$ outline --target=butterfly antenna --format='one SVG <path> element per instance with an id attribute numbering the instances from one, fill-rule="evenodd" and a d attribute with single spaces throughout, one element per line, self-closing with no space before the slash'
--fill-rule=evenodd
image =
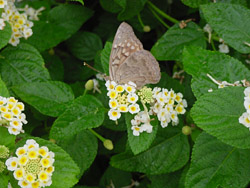
<path id="1" fill-rule="evenodd" d="M 85 67 L 86 66 L 91 69 L 99 73 L 104 75 L 105 74 L 101 72 L 90 65 L 85 62 L 83 63 Z"/>

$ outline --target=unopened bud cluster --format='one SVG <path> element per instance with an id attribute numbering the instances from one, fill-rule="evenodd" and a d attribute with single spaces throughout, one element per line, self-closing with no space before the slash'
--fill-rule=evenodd
<path id="1" fill-rule="evenodd" d="M 39 148 L 39 144 L 34 140 L 32 139 L 28 139 L 23 147 L 19 147 L 16 151 L 16 153 L 17 157 L 12 157 L 8 159 L 5 163 L 7 167 L 8 170 L 13 171 L 14 178 L 18 180 L 18 185 L 22 188 L 38 188 L 42 187 L 49 186 L 52 184 L 52 175 L 54 171 L 54 166 L 53 166 L 55 154 L 53 152 L 49 151 L 47 147 L 43 146 Z"/>
<path id="2" fill-rule="evenodd" d="M 15 135 L 20 134 L 18 133 L 24 132 L 22 128 L 23 124 L 25 124 L 27 123 L 25 114 L 21 112 L 24 110 L 24 105 L 22 102 L 18 102 L 14 97 L 7 98 L 3 97 L 0 97 L 0 126 L 4 126 L 4 127 L 8 128 L 9 133 Z"/>

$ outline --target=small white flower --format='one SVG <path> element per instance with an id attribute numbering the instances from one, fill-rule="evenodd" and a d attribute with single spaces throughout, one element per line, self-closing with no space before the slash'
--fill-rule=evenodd
<path id="1" fill-rule="evenodd" d="M 114 121 L 115 121 L 121 117 L 121 113 L 117 110 L 112 109 L 110 110 L 109 110 L 108 114 L 110 119 Z"/>
<path id="2" fill-rule="evenodd" d="M 129 85 L 134 87 L 135 89 L 137 86 L 134 82 L 130 81 L 129 81 L 128 84 Z"/>
<path id="3" fill-rule="evenodd" d="M 245 96 L 245 100 L 248 99 L 250 99 L 250 87 L 247 87 L 244 91 Z"/>
<path id="4" fill-rule="evenodd" d="M 8 131 L 10 134 L 17 135 L 21 133 L 21 131 L 17 129 L 12 127 L 8 127 Z M 23 132 L 23 131 L 22 130 L 22 132 Z"/>
<path id="5" fill-rule="evenodd" d="M 163 129 L 164 128 L 167 127 L 171 120 L 170 117 L 168 118 L 164 121 L 161 121 L 161 125 Z"/>
<path id="6" fill-rule="evenodd" d="M 162 108 L 164 109 L 161 109 L 157 114 L 157 118 L 158 116 L 159 121 L 165 121 L 167 117 L 168 113 L 169 112 L 165 110 L 167 109 Z"/>
<path id="7" fill-rule="evenodd" d="M 132 125 L 131 130 L 133 130 L 133 135 L 135 136 L 139 136 L 140 134 L 143 130 L 142 131 L 141 127 L 137 126 L 133 126 Z"/>
<path id="8" fill-rule="evenodd" d="M 97 73 L 96 76 L 97 79 L 101 81 L 104 81 L 104 77 L 103 74 Z"/>
<path id="9" fill-rule="evenodd" d="M 35 149 L 39 148 L 39 144 L 37 143 L 36 142 L 34 139 L 29 139 L 26 141 L 26 145 L 25 143 L 24 147 L 26 150 Z"/>
<path id="10" fill-rule="evenodd" d="M 176 98 L 176 94 L 175 94 L 174 90 L 171 89 L 169 92 L 169 98 L 174 99 Z"/>
<path id="11" fill-rule="evenodd" d="M 170 117 L 173 122 L 178 122 L 178 118 L 177 113 L 178 112 L 174 111 L 170 113 Z"/>
<path id="12" fill-rule="evenodd" d="M 134 93 L 136 89 L 135 88 L 134 86 L 127 84 L 125 84 L 125 90 L 129 93 Z"/>
<path id="13" fill-rule="evenodd" d="M 157 94 L 156 99 L 158 103 L 162 106 L 164 106 L 164 104 L 168 101 L 168 97 L 166 96 L 161 92 Z"/>
<path id="14" fill-rule="evenodd" d="M 184 114 L 186 111 L 183 105 L 178 104 L 175 109 L 175 111 L 179 114 Z"/>
<path id="15" fill-rule="evenodd" d="M 153 92 L 153 98 L 156 98 L 159 92 L 160 93 L 161 92 L 161 88 L 157 87 L 155 87 L 152 92 Z"/>
<path id="16" fill-rule="evenodd" d="M 250 114 L 249 114 L 246 112 L 245 112 L 240 116 L 239 120 L 239 124 L 240 123 L 249 128 L 250 128 Z"/>
<path id="17" fill-rule="evenodd" d="M 119 105 L 118 108 L 119 111 L 122 112 L 128 112 L 129 110 L 127 106 L 128 105 Z"/>
<path id="18" fill-rule="evenodd" d="M 118 93 L 114 90 L 109 90 L 109 93 L 108 91 L 107 96 L 109 96 L 109 98 L 114 99 L 117 97 Z"/>
<path id="19" fill-rule="evenodd" d="M 158 113 L 162 108 L 162 105 L 160 103 L 156 102 L 153 107 L 152 109 L 154 113 Z"/>
<path id="20" fill-rule="evenodd" d="M 116 109 L 118 107 L 118 103 L 117 100 L 113 99 L 112 99 L 109 101 L 109 105 L 111 109 Z"/>
<path id="21" fill-rule="evenodd" d="M 130 93 L 127 97 L 128 102 L 134 104 L 136 103 L 138 99 L 138 95 L 137 95 L 134 93 Z"/>
<path id="22" fill-rule="evenodd" d="M 184 98 L 179 104 L 183 106 L 184 106 L 185 109 L 188 105 L 187 106 L 187 102 Z"/>
<path id="23" fill-rule="evenodd" d="M 220 44 L 219 47 L 219 51 L 222 53 L 229 53 L 229 49 L 228 45 L 227 45 L 223 43 L 224 44 Z"/>
<path id="24" fill-rule="evenodd" d="M 129 108 L 129 112 L 132 114 L 138 113 L 140 110 L 140 108 L 138 104 L 133 104 L 128 107 Z"/>
<path id="25" fill-rule="evenodd" d="M 176 102 L 179 103 L 182 101 L 183 95 L 182 93 L 177 93 L 175 99 Z"/>
<path id="26" fill-rule="evenodd" d="M 108 80 L 105 84 L 105 85 L 108 91 L 109 90 L 114 90 L 116 85 L 117 85 L 116 82 Z"/>
<path id="27" fill-rule="evenodd" d="M 119 93 L 122 93 L 124 90 L 124 86 L 122 85 L 118 85 L 115 87 L 115 91 Z"/>
<path id="28" fill-rule="evenodd" d="M 0 8 L 4 8 L 7 4 L 7 0 L 0 0 Z"/>
<path id="29" fill-rule="evenodd" d="M 250 114 L 250 98 L 249 100 L 248 98 L 244 100 L 244 106 L 248 113 Z"/>
<path id="30" fill-rule="evenodd" d="M 8 170 L 13 171 L 17 169 L 18 165 L 18 158 L 16 157 L 12 157 L 8 159 L 7 159 L 5 163 L 7 167 Z"/>
<path id="31" fill-rule="evenodd" d="M 151 133 L 153 129 L 153 126 L 149 123 L 145 123 L 141 125 L 141 128 L 142 130 L 148 132 L 146 133 Z"/>

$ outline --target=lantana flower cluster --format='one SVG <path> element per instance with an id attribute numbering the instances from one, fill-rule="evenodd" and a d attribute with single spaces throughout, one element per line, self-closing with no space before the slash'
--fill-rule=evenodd
<path id="1" fill-rule="evenodd" d="M 55 169 L 53 165 L 54 161 L 55 154 L 48 150 L 46 146 L 39 147 L 39 145 L 34 139 L 29 139 L 23 147 L 19 147 L 15 152 L 18 157 L 12 157 L 7 160 L 5 164 L 6 164 L 8 170 L 13 171 L 14 178 L 18 180 L 18 185 L 22 188 L 37 188 L 49 186 L 52 184 L 52 175 Z"/>
<path id="2" fill-rule="evenodd" d="M 140 111 L 140 107 L 139 106 L 136 102 L 138 101 L 138 96 L 135 91 L 136 91 L 136 84 L 132 82 L 128 82 L 130 83 L 124 85 L 120 85 L 113 81 L 107 81 L 105 85 L 106 85 L 108 91 L 107 95 L 109 96 L 109 103 L 110 109 L 108 113 L 110 119 L 115 121 L 119 119 L 121 117 L 121 113 L 125 113 L 128 112 L 132 114 L 136 114 Z"/>
<path id="3" fill-rule="evenodd" d="M 36 10 L 32 8 L 27 6 L 23 9 L 19 9 L 25 12 L 21 13 L 19 11 L 14 4 L 15 0 L 0 0 L 0 9 L 3 8 L 3 10 L 2 14 L 0 18 L 0 30 L 3 30 L 5 26 L 5 20 L 7 23 L 8 21 L 11 26 L 12 30 L 12 35 L 10 41 L 8 42 L 14 46 L 16 46 L 20 43 L 20 38 L 24 37 L 26 39 L 30 37 L 33 33 L 32 30 L 33 22 L 28 19 L 28 18 L 36 20 L 38 20 L 38 19 L 37 15 L 45 8 L 40 9 L 36 11 Z"/>
<path id="4" fill-rule="evenodd" d="M 112 81 L 107 81 L 106 86 L 108 90 L 108 95 L 110 99 L 109 103 L 110 109 L 108 113 L 110 119 L 115 121 L 121 117 L 121 112 L 129 112 L 132 114 L 136 114 L 131 122 L 133 133 L 134 136 L 139 136 L 143 132 L 152 133 L 153 127 L 150 122 L 153 120 L 149 116 L 157 116 L 158 120 L 160 121 L 163 128 L 167 127 L 170 122 L 172 122 L 172 125 L 178 125 L 179 121 L 178 114 L 184 114 L 186 111 L 187 103 L 182 94 L 180 93 L 175 93 L 172 89 L 168 90 L 164 88 L 155 87 L 153 90 L 145 86 L 141 89 L 137 91 L 136 86 L 133 82 L 128 82 L 128 84 L 123 85 L 119 85 Z M 136 102 L 140 102 L 144 108 L 144 111 L 140 111 L 140 105 Z M 149 112 L 148 110 L 147 105 L 151 106 Z"/>
<path id="5" fill-rule="evenodd" d="M 182 93 L 175 93 L 173 89 L 169 90 L 164 88 L 155 87 L 153 91 L 153 96 L 154 102 L 150 108 L 150 114 L 155 115 L 157 115 L 158 120 L 160 121 L 163 128 L 167 127 L 170 122 L 172 122 L 172 125 L 178 125 L 179 121 L 178 114 L 183 114 L 186 112 L 185 108 L 187 107 L 187 103 L 185 99 L 183 99 L 183 97 Z"/>
<path id="6" fill-rule="evenodd" d="M 246 110 L 246 112 L 245 112 L 241 115 L 239 119 L 239 123 L 243 124 L 245 126 L 250 129 L 250 87 L 247 87 L 244 91 L 245 96 L 244 99 L 244 106 Z"/>
<path id="7" fill-rule="evenodd" d="M 25 124 L 27 123 L 25 114 L 21 112 L 24 111 L 24 105 L 22 102 L 18 102 L 18 100 L 13 97 L 6 98 L 0 96 L 0 126 L 3 126 L 7 128 L 10 134 L 16 135 L 22 132 L 23 133 L 24 132 L 22 128 L 23 124 Z"/>

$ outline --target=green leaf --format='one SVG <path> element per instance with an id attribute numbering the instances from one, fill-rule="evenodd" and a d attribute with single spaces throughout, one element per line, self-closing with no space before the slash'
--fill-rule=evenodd
<path id="1" fill-rule="evenodd" d="M 73 187 L 78 181 L 78 176 L 80 172 L 79 168 L 69 155 L 69 154 L 65 152 L 62 148 L 51 142 L 40 138 L 34 137 L 31 138 L 35 140 L 36 140 L 40 147 L 44 146 L 48 147 L 49 151 L 51 151 L 55 153 L 55 161 L 53 165 L 55 168 L 55 170 L 52 175 L 52 185 L 48 187 L 50 188 L 66 188 Z M 24 145 L 26 141 L 27 140 L 23 140 L 18 143 L 18 147 L 20 147 Z M 17 180 L 16 180 L 12 178 L 12 182 L 14 180 L 16 184 Z M 13 186 L 14 182 L 13 185 L 11 182 L 12 186 Z"/>
<path id="2" fill-rule="evenodd" d="M 5 83 L 3 81 L 0 76 L 0 96 L 5 97 L 10 97 L 10 95 Z"/>
<path id="3" fill-rule="evenodd" d="M 211 0 L 181 0 L 183 3 L 184 4 L 190 7 L 195 8 L 199 8 L 200 5 L 205 4 L 211 3 Z M 247 4 L 246 0 L 216 0 L 216 3 L 224 3 L 239 4 L 246 6 L 247 6 Z"/>
<path id="4" fill-rule="evenodd" d="M 7 128 L 5 127 L 0 126 L 0 145 L 4 145 L 10 149 L 8 150 L 10 150 L 14 149 L 15 145 L 15 142 L 16 136 L 9 133 Z"/>
<path id="5" fill-rule="evenodd" d="M 44 58 L 46 65 L 47 68 L 50 74 L 52 80 L 63 81 L 64 77 L 64 69 L 63 64 L 60 58 L 58 57 L 60 56 L 54 55 L 50 55 L 50 54 L 46 52 L 47 53 L 42 54 Z"/>
<path id="6" fill-rule="evenodd" d="M 246 111 L 243 104 L 244 102 L 244 87 L 227 87 L 212 92 L 212 93 L 205 94 L 198 99 L 191 110 L 191 115 L 196 125 L 225 143 L 233 146 L 239 148 L 245 149 L 250 147 L 250 132 L 248 128 L 243 125 L 239 123 L 239 117 Z"/>
<path id="7" fill-rule="evenodd" d="M 180 180 L 182 177 L 183 172 L 187 171 L 186 170 L 186 167 L 184 170 L 182 169 L 175 172 L 174 172 L 167 174 L 155 175 L 149 176 L 150 181 L 151 179 L 151 184 L 150 188 L 161 188 L 165 187 L 174 188 L 183 188 L 185 187 L 181 184 Z"/>
<path id="8" fill-rule="evenodd" d="M 122 8 L 122 10 L 118 15 L 118 20 L 123 21 L 123 20 L 127 20 L 135 16 L 143 9 L 145 4 L 147 0 L 135 0 L 137 1 L 131 0 L 125 0 L 123 1 L 119 0 L 115 0 L 115 2 L 119 4 Z"/>
<path id="9" fill-rule="evenodd" d="M 15 85 L 24 84 L 22 83 L 41 81 L 46 81 L 50 78 L 48 70 L 44 67 L 44 62 L 42 57 L 38 51 L 32 46 L 28 44 L 21 43 L 16 47 L 10 46 L 6 48 L 2 51 L 0 55 L 4 57 L 5 58 L 0 59 L 0 72 L 3 80 L 6 84 L 9 87 Z"/>
<path id="10" fill-rule="evenodd" d="M 9 176 L 2 173 L 0 173 L 0 187 L 3 188 L 7 188 L 8 187 L 9 177 Z"/>
<path id="11" fill-rule="evenodd" d="M 94 59 L 97 52 L 102 49 L 102 42 L 99 36 L 93 33 L 89 32 L 78 32 L 68 40 L 67 44 L 69 49 L 74 56 L 81 60 L 88 61 L 92 60 Z"/>
<path id="12" fill-rule="evenodd" d="M 6 25 L 3 30 L 0 30 L 0 40 L 1 38 L 0 43 L 0 49 L 1 49 L 8 44 L 8 43 L 10 39 L 12 34 L 12 30 L 10 24 L 7 22 L 5 22 Z M 1 16 L 1 12 L 0 14 Z"/>
<path id="13" fill-rule="evenodd" d="M 149 149 L 137 155 L 133 155 L 132 151 L 127 151 L 123 153 L 116 155 L 111 158 L 111 165 L 116 168 L 127 171 L 131 171 L 140 172 L 148 174 L 159 174 L 176 171 L 185 165 L 189 159 L 189 145 L 188 141 L 187 136 L 183 135 L 179 127 L 172 127 L 170 126 L 164 129 L 160 128 L 158 131 L 155 141 Z"/>
<path id="14" fill-rule="evenodd" d="M 69 1 L 73 1 L 81 3 L 83 6 L 84 4 L 83 0 L 71 0 Z"/>
<path id="15" fill-rule="evenodd" d="M 97 138 L 91 133 L 87 130 L 82 130 L 82 131 L 71 137 L 60 140 L 60 146 L 68 153 L 69 153 L 72 158 L 77 164 L 81 171 L 79 177 L 83 174 L 84 171 L 88 169 L 93 162 L 96 156 L 98 147 Z"/>
<path id="16" fill-rule="evenodd" d="M 126 114 L 126 120 L 128 136 L 128 141 L 131 149 L 134 154 L 135 155 L 140 153 L 148 149 L 154 140 L 156 136 L 158 128 L 158 120 L 151 121 L 150 123 L 153 127 L 153 129 L 152 133 L 148 133 L 146 132 L 140 133 L 140 135 L 139 136 L 135 136 L 134 137 L 133 132 L 131 129 L 132 125 L 131 124 L 131 120 L 133 119 L 133 115 L 129 114 Z"/>
<path id="17" fill-rule="evenodd" d="M 249 20 L 250 16 L 250 10 L 240 5 L 232 4 L 212 3 L 214 4 L 202 5 L 201 7 L 202 11 L 204 14 L 205 18 L 211 26 L 225 42 L 236 50 L 242 53 L 250 53 L 250 48 L 246 43 L 250 44 L 250 24 Z"/>
<path id="18" fill-rule="evenodd" d="M 210 74 L 215 80 L 226 81 L 232 83 L 245 79 L 250 80 L 250 71 L 239 61 L 227 55 L 218 52 L 214 52 L 206 50 L 196 47 L 186 47 L 183 52 L 183 59 L 184 69 L 187 73 L 192 75 L 192 84 L 191 86 L 194 94 L 197 98 L 206 93 L 208 93 L 208 90 L 212 88 L 214 90 L 218 89 L 218 85 L 213 82 L 206 74 Z"/>
<path id="19" fill-rule="evenodd" d="M 101 102 L 93 96 L 89 95 L 84 95 L 86 96 L 81 96 L 74 100 L 72 104 L 67 108 L 63 114 L 59 116 L 53 124 L 50 133 L 50 137 L 56 140 L 62 140 L 76 134 L 80 131 L 85 129 L 98 127 L 99 126 L 103 123 L 104 119 L 104 108 Z"/>
<path id="20" fill-rule="evenodd" d="M 103 69 L 105 74 L 108 75 L 109 75 L 109 60 L 112 47 L 112 43 L 110 42 L 106 42 L 104 48 L 101 53 L 101 61 L 102 67 Z"/>
<path id="21" fill-rule="evenodd" d="M 43 51 L 47 49 L 51 48 L 57 45 L 63 41 L 71 37 L 75 32 L 79 30 L 83 23 L 84 23 L 93 15 L 93 11 L 85 7 L 77 5 L 67 4 L 62 4 L 50 10 L 48 16 L 48 20 L 34 21 L 34 26 L 32 27 L 33 35 L 26 41 L 36 47 L 39 51 Z"/>
<path id="22" fill-rule="evenodd" d="M 13 87 L 14 92 L 24 101 L 32 106 L 40 112 L 45 115 L 56 117 L 63 113 L 66 108 L 68 107 L 69 103 L 73 101 L 74 97 L 74 95 L 72 89 L 66 84 L 62 82 L 56 81 L 48 81 L 46 82 L 34 82 L 16 86 Z"/>
<path id="23" fill-rule="evenodd" d="M 203 132 L 198 138 L 193 149 L 191 165 L 186 178 L 186 188 L 197 188 L 220 187 L 246 187 L 249 181 L 250 175 L 250 166 L 249 164 L 250 150 L 237 149 L 225 144 L 213 137 Z"/>
<path id="24" fill-rule="evenodd" d="M 151 50 L 152 54 L 154 55 L 157 60 L 175 60 L 180 61 L 181 59 L 182 53 L 184 46 L 189 45 L 199 46 L 203 48 L 206 48 L 206 42 L 203 31 L 202 30 L 198 25 L 193 22 L 189 22 L 186 27 L 182 29 L 179 26 L 179 24 L 176 24 L 169 29 L 167 31 L 154 45 Z"/>
<path id="25" fill-rule="evenodd" d="M 100 4 L 104 10 L 105 10 L 112 13 L 117 13 L 121 11 L 122 9 L 121 5 L 120 7 L 119 4 L 116 3 L 115 0 L 100 0 Z"/>
<path id="26" fill-rule="evenodd" d="M 131 183 L 132 176 L 131 173 L 125 172 L 118 169 L 114 168 L 110 166 L 109 166 L 101 178 L 100 182 L 100 186 L 103 187 L 109 187 L 112 181 L 114 187 L 124 187 L 130 185 Z"/>

